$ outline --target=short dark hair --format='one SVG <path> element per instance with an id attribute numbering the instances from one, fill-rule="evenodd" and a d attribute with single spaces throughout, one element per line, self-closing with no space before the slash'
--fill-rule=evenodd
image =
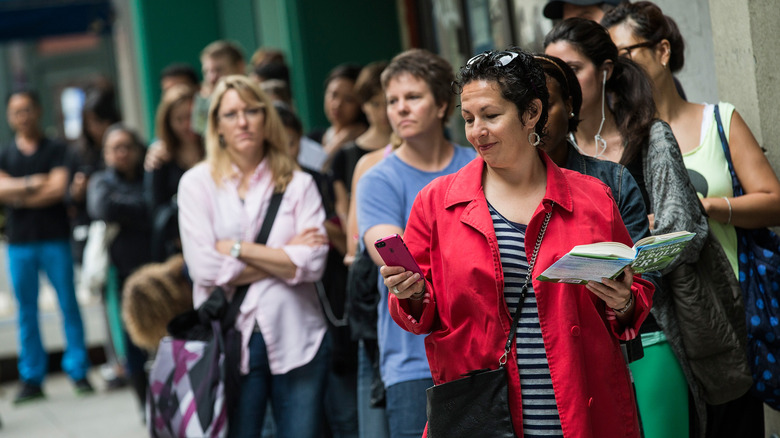
<path id="1" fill-rule="evenodd" d="M 544 54 L 539 54 L 534 56 L 539 62 L 546 75 L 558 83 L 562 98 L 565 100 L 571 98 L 573 117 L 568 118 L 568 132 L 576 132 L 578 126 L 580 121 L 579 117 L 582 103 L 582 93 L 580 85 L 576 75 L 569 65 L 559 58 Z"/>
<path id="2" fill-rule="evenodd" d="M 291 129 L 299 135 L 303 135 L 303 127 L 301 122 L 297 115 L 291 110 L 289 106 L 281 102 L 274 102 L 274 107 L 279 115 L 279 116 L 284 127 Z"/>
<path id="3" fill-rule="evenodd" d="M 253 72 L 254 74 L 264 80 L 276 79 L 284 81 L 289 84 L 290 80 L 290 74 L 289 69 L 285 63 L 270 62 L 268 63 L 260 64 L 254 67 Z"/>
<path id="4" fill-rule="evenodd" d="M 28 97 L 32 102 L 36 108 L 41 109 L 41 103 L 39 95 L 34 89 L 28 88 L 20 88 L 10 92 L 6 98 L 6 108 L 13 97 L 17 95 L 22 95 Z"/>
<path id="5" fill-rule="evenodd" d="M 170 77 L 185 77 L 194 87 L 198 87 L 199 81 L 196 70 L 191 65 L 184 63 L 175 63 L 167 66 L 160 72 L 160 80 Z"/>
<path id="6" fill-rule="evenodd" d="M 520 118 L 528 112 L 534 99 L 539 99 L 541 103 L 541 115 L 533 130 L 542 137 L 548 116 L 549 94 L 546 85 L 545 73 L 532 55 L 517 47 L 511 47 L 504 51 L 488 51 L 474 57 L 464 66 L 460 70 L 454 86 L 459 94 L 465 85 L 476 80 L 483 80 L 497 83 L 503 98 L 515 104 Z M 498 62 L 505 56 L 516 56 L 505 64 Z"/>
<path id="7" fill-rule="evenodd" d="M 137 132 L 121 122 L 117 122 L 109 126 L 106 130 L 103 137 L 102 142 L 104 144 L 109 135 L 115 132 L 124 132 L 130 136 L 134 146 L 141 151 L 145 151 L 145 144 Z"/>
<path id="8" fill-rule="evenodd" d="M 665 39 L 670 43 L 670 52 L 669 67 L 671 72 L 675 73 L 681 70 L 684 64 L 684 53 L 685 45 L 684 40 L 675 21 L 670 17 L 664 14 L 658 6 L 651 2 L 643 1 L 635 3 L 623 3 L 606 14 L 602 20 L 602 25 L 607 28 L 626 22 L 632 29 L 635 34 L 646 40 L 656 44 Z"/>
<path id="9" fill-rule="evenodd" d="M 382 93 L 381 75 L 388 63 L 384 61 L 378 61 L 366 65 L 361 71 L 355 83 L 355 91 L 359 98 L 362 104 L 367 102 L 378 94 Z"/>
<path id="10" fill-rule="evenodd" d="M 324 86 L 326 89 L 330 82 L 336 79 L 346 79 L 355 82 L 361 70 L 361 66 L 355 64 L 348 63 L 344 64 L 341 64 L 333 68 L 329 73 L 324 82 Z"/>
<path id="11" fill-rule="evenodd" d="M 442 122 L 446 123 L 452 113 L 455 103 L 455 96 L 452 90 L 452 84 L 455 79 L 452 66 L 444 58 L 425 49 L 410 49 L 395 56 L 381 74 L 381 82 L 384 89 L 386 89 L 389 81 L 403 74 L 409 74 L 426 82 L 435 100 L 438 105 L 445 105 L 445 115 Z"/>

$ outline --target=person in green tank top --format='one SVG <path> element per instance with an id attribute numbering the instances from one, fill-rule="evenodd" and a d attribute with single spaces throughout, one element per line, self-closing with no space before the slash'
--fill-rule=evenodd
<path id="1" fill-rule="evenodd" d="M 606 14 L 602 21 L 622 56 L 632 59 L 644 69 L 652 84 L 657 117 L 670 125 L 682 153 L 684 163 L 709 218 L 710 227 L 729 258 L 735 275 L 739 276 L 737 256 L 737 236 L 735 227 L 751 229 L 780 225 L 780 182 L 746 123 L 731 104 L 720 102 L 718 106 L 688 102 L 678 94 L 672 76 L 684 66 L 684 41 L 675 22 L 651 2 L 623 3 Z M 747 394 L 735 400 L 721 405 L 707 407 L 707 437 L 764 437 L 763 406 L 759 399 Z M 745 191 L 745 196 L 734 197 L 730 170 L 722 147 L 715 117 L 715 110 L 719 111 L 736 174 Z"/>

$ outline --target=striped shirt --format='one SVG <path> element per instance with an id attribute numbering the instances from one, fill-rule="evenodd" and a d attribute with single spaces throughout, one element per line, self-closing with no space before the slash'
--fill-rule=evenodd
<path id="1" fill-rule="evenodd" d="M 524 437 L 540 437 L 563 436 L 540 326 L 536 300 L 530 280 L 517 327 L 516 336 L 517 361 L 520 378 L 523 418 Z M 521 293 L 528 270 L 528 262 L 525 249 L 525 239 L 526 225 L 514 223 L 505 218 L 489 204 L 498 244 L 504 277 L 504 295 L 510 313 L 514 316 L 521 298 Z"/>

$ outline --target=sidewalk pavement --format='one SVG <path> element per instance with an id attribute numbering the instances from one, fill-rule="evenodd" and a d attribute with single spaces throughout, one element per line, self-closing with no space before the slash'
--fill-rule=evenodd
<path id="1" fill-rule="evenodd" d="M 68 377 L 62 373 L 48 375 L 44 385 L 45 399 L 32 401 L 15 407 L 12 402 L 18 388 L 18 382 L 7 383 L 0 386 L 0 420 L 2 424 L 0 431 L 0 437 L 5 438 L 143 438 L 149 436 L 142 422 L 141 412 L 132 389 L 128 387 L 116 390 L 106 391 L 96 367 L 90 373 L 90 380 L 96 388 L 96 392 L 91 395 L 77 396 Z"/>

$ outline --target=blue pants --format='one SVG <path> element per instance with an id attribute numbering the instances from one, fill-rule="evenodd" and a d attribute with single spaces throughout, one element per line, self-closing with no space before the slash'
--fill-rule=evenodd
<path id="1" fill-rule="evenodd" d="M 85 344 L 83 324 L 75 293 L 72 255 L 68 240 L 57 240 L 8 245 L 8 264 L 11 281 L 18 304 L 19 334 L 20 349 L 18 363 L 18 368 L 21 380 L 28 383 L 39 385 L 43 382 L 48 366 L 48 357 L 44 349 L 41 338 L 38 317 L 39 271 L 44 270 L 57 295 L 62 315 L 66 346 L 61 365 L 63 370 L 74 380 L 85 378 L 89 365 Z"/>
<path id="2" fill-rule="evenodd" d="M 422 436 L 427 420 L 427 414 L 426 410 L 427 402 L 426 390 L 434 385 L 431 378 L 427 379 L 408 381 L 395 384 L 386 388 L 386 412 L 391 438 L 417 438 Z"/>
<path id="3" fill-rule="evenodd" d="M 258 437 L 262 434 L 267 404 L 270 401 L 276 427 L 276 438 L 319 438 L 324 412 L 323 405 L 330 355 L 329 336 L 324 339 L 318 352 L 310 362 L 283 375 L 271 375 L 266 347 L 261 333 L 255 331 L 249 341 L 249 373 L 241 378 L 241 390 L 238 405 L 229 422 L 229 438 Z"/>
<path id="4" fill-rule="evenodd" d="M 374 367 L 372 360 L 368 355 L 374 355 L 375 351 L 368 351 L 365 343 L 362 339 L 359 343 L 358 356 L 358 376 L 357 403 L 359 430 L 359 434 L 361 438 L 389 438 L 388 424 L 384 407 L 372 407 L 370 402 L 371 398 L 372 386 L 376 375 L 378 375 L 378 369 Z"/>

